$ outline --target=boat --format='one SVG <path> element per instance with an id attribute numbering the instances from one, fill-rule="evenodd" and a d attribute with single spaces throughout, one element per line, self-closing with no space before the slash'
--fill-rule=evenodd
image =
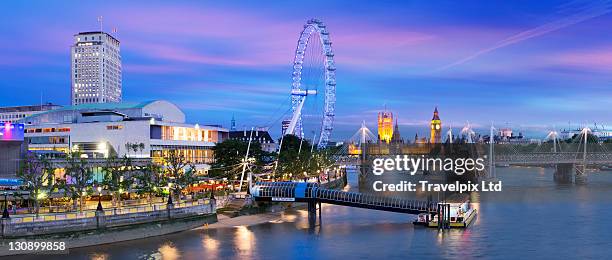
<path id="1" fill-rule="evenodd" d="M 601 166 L 600 170 L 603 171 L 612 171 L 612 166 L 606 165 L 602 166 Z"/>
<path id="2" fill-rule="evenodd" d="M 471 207 L 468 194 L 454 194 L 445 201 L 438 203 L 438 208 L 450 208 L 450 217 L 448 223 L 448 228 L 467 228 L 475 219 L 477 215 L 477 210 Z M 439 228 L 438 220 L 438 213 L 421 213 L 416 217 L 418 218 L 412 223 L 417 226 L 423 226 L 433 228 Z"/>

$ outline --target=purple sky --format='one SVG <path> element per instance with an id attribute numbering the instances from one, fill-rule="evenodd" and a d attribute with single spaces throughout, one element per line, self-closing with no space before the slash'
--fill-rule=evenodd
<path id="1" fill-rule="evenodd" d="M 70 89 L 70 50 L 72 35 L 80 31 L 100 30 L 95 17 L 103 15 L 103 30 L 119 29 L 115 36 L 120 40 L 123 62 L 123 99 L 127 101 L 167 99 L 184 109 L 190 122 L 204 124 L 221 124 L 228 127 L 231 116 L 235 114 L 239 126 L 271 126 L 274 135 L 281 126 L 277 120 L 288 107 L 293 57 L 298 36 L 306 20 L 317 17 L 326 23 L 333 41 L 337 70 L 337 103 L 335 139 L 350 137 L 364 119 L 375 133 L 376 113 L 386 106 L 398 116 L 403 137 L 412 137 L 416 131 L 424 133 L 434 107 L 438 105 L 443 124 L 461 127 L 468 121 L 476 126 L 489 125 L 491 121 L 500 126 L 508 125 L 536 135 L 553 127 L 567 127 L 567 123 L 612 124 L 612 37 L 608 32 L 612 26 L 612 4 L 607 1 L 452 1 L 412 1 L 407 3 L 338 1 L 278 2 L 224 2 L 115 1 L 27 1 L 0 4 L 0 106 L 38 104 L 42 91 L 44 101 L 68 105 Z"/>

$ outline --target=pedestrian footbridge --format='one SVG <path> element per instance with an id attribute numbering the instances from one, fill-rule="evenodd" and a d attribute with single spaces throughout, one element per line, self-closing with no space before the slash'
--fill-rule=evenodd
<path id="1" fill-rule="evenodd" d="M 310 204 L 315 203 L 323 203 L 353 207 L 410 214 L 431 213 L 438 213 L 438 202 L 428 201 L 411 200 L 395 197 L 379 196 L 354 192 L 349 192 L 331 189 L 321 188 L 318 183 L 294 182 L 257 182 L 251 189 L 251 194 L 256 201 L 291 202 L 306 202 Z"/>

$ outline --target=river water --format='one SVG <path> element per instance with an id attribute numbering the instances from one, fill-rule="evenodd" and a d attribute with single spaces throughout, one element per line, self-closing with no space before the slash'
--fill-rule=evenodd
<path id="1" fill-rule="evenodd" d="M 583 186 L 554 184 L 552 169 L 536 168 L 497 168 L 497 176 L 503 183 L 503 192 L 480 193 L 472 196 L 479 213 L 475 222 L 468 229 L 442 231 L 412 226 L 413 215 L 384 212 L 330 205 L 323 205 L 322 224 L 313 229 L 309 228 L 306 211 L 298 210 L 284 212 L 280 221 L 244 227 L 194 230 L 163 236 L 114 244 L 70 250 L 70 259 L 289 259 L 293 258 L 352 259 L 414 258 L 451 259 L 481 258 L 486 259 L 554 259 L 562 257 L 567 259 L 582 258 L 606 259 L 612 256 L 612 172 L 599 172 L 589 174 L 588 184 Z M 349 175 L 349 185 L 346 189 L 358 191 L 357 177 L 354 173 Z M 66 259 L 66 256 L 45 256 L 45 259 Z"/>

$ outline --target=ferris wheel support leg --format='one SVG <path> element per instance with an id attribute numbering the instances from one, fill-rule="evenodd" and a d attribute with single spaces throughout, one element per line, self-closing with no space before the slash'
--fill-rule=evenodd
<path id="1" fill-rule="evenodd" d="M 293 114 L 292 118 L 288 127 L 285 133 L 286 134 L 295 134 L 294 131 L 298 120 L 301 116 L 301 111 L 305 102 L 306 98 L 306 96 L 304 96 L 301 100 Z"/>

